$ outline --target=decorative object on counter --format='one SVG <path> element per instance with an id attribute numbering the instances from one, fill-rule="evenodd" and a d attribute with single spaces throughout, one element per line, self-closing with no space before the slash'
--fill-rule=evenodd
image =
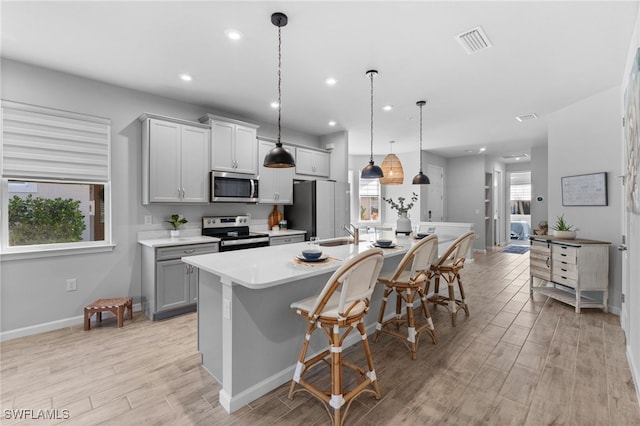
<path id="1" fill-rule="evenodd" d="M 268 225 L 270 230 L 280 229 L 279 228 L 280 223 L 283 219 L 283 214 L 279 211 L 278 206 L 279 205 L 274 205 L 272 210 L 268 217 Z"/>
<path id="2" fill-rule="evenodd" d="M 380 178 L 380 185 L 396 185 L 403 184 L 404 180 L 404 173 L 402 165 L 399 158 L 392 152 L 392 148 L 395 141 L 390 141 L 391 148 L 390 153 L 386 155 L 382 162 L 381 167 L 384 177 Z"/>
<path id="3" fill-rule="evenodd" d="M 279 230 L 287 230 L 288 224 L 287 220 L 280 220 L 279 223 Z"/>
<path id="4" fill-rule="evenodd" d="M 545 220 L 538 222 L 538 230 L 539 234 L 537 235 L 547 235 L 548 233 L 549 225 L 548 227 L 548 222 Z M 534 233 L 535 235 L 535 230 Z"/>
<path id="5" fill-rule="evenodd" d="M 369 164 L 362 169 L 361 174 L 361 178 L 366 179 L 376 179 L 383 178 L 384 174 L 382 170 L 379 166 L 374 165 L 373 152 L 373 119 L 374 103 L 373 80 L 378 73 L 376 70 L 370 70 L 365 73 L 370 79 L 370 101 L 371 99 L 370 106 L 371 119 L 370 122 L 370 159 Z"/>
<path id="6" fill-rule="evenodd" d="M 554 229 L 553 235 L 556 237 L 566 239 L 575 239 L 577 234 L 578 229 L 573 227 L 573 225 L 568 224 L 564 219 L 564 214 L 557 217 L 556 223 L 552 227 L 553 231 Z"/>
<path id="7" fill-rule="evenodd" d="M 422 132 L 423 114 L 422 116 L 423 107 L 427 102 L 423 100 L 415 103 L 420 109 L 420 148 L 419 152 L 420 162 L 420 167 L 419 172 L 413 179 L 412 184 L 416 184 L 421 185 L 426 184 L 430 184 L 430 180 L 427 176 L 423 174 L 423 162 L 422 157 L 423 153 L 422 146 Z"/>
<path id="8" fill-rule="evenodd" d="M 398 204 L 391 198 L 383 197 L 383 200 L 389 204 L 391 208 L 397 211 L 399 216 L 397 221 L 396 230 L 397 233 L 411 233 L 412 231 L 411 221 L 408 216 L 408 212 L 414 205 L 418 198 L 418 196 L 414 191 L 411 198 L 411 202 L 405 206 L 405 197 L 398 197 Z"/>
<path id="9" fill-rule="evenodd" d="M 317 260 L 322 256 L 323 252 L 319 250 L 311 248 L 313 249 L 310 249 L 302 250 L 302 256 L 307 260 Z"/>
<path id="10" fill-rule="evenodd" d="M 278 29 L 278 119 L 277 123 L 278 129 L 278 133 L 276 146 L 265 156 L 263 164 L 264 167 L 273 168 L 288 168 L 296 166 L 293 156 L 283 147 L 281 140 L 281 116 L 282 104 L 281 99 L 282 95 L 281 84 L 282 80 L 281 75 L 282 64 L 281 59 L 281 28 L 287 25 L 288 21 L 288 17 L 284 13 L 276 12 L 271 15 L 271 21 Z"/>
<path id="11" fill-rule="evenodd" d="M 182 216 L 183 215 L 173 214 L 170 220 L 165 220 L 165 222 L 169 223 L 173 226 L 173 230 L 171 230 L 171 238 L 175 238 L 179 237 L 180 232 L 179 231 L 179 227 L 184 224 L 188 223 L 187 219 Z"/>
<path id="12" fill-rule="evenodd" d="M 393 243 L 393 241 L 392 240 L 380 239 L 376 241 L 377 246 L 381 247 L 382 248 L 391 247 Z"/>

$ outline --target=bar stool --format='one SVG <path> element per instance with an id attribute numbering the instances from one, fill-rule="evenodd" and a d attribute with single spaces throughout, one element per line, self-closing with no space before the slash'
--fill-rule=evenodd
<path id="1" fill-rule="evenodd" d="M 304 390 L 319 399 L 323 404 L 335 426 L 341 426 L 353 399 L 363 392 L 373 392 L 377 400 L 381 397 L 378 385 L 363 319 L 369 309 L 370 298 L 383 263 L 382 249 L 369 249 L 346 261 L 329 279 L 320 294 L 291 304 L 291 308 L 296 309 L 297 313 L 307 320 L 306 332 L 290 388 L 289 399 L 293 399 L 294 394 Z M 366 369 L 342 359 L 342 344 L 350 332 L 355 328 L 359 331 L 367 363 Z M 322 390 L 304 380 L 303 376 L 309 368 L 321 361 L 330 364 L 331 390 Z M 320 328 L 328 338 L 329 348 L 318 355 L 305 359 L 312 333 Z M 350 367 L 358 374 L 358 384 L 343 395 L 342 365 Z M 301 389 L 296 390 L 296 385 L 301 385 Z M 347 405 L 342 414 L 341 407 Z M 330 355 L 330 360 L 325 359 Z"/>
<path id="2" fill-rule="evenodd" d="M 395 337 L 401 339 L 410 351 L 414 361 L 417 356 L 417 343 L 420 333 L 427 332 L 431 337 L 433 344 L 437 343 L 434 326 L 428 309 L 426 295 L 424 291 L 428 280 L 430 267 L 433 256 L 437 250 L 438 240 L 437 236 L 433 234 L 421 240 L 406 253 L 396 270 L 379 278 L 378 282 L 386 286 L 383 296 L 376 327 L 375 341 L 377 342 L 381 334 L 385 333 Z M 383 322 L 388 297 L 392 292 L 396 293 L 395 317 Z M 426 322 L 418 325 L 414 316 L 414 299 L 419 295 Z M 400 333 L 400 327 L 406 325 L 406 334 Z M 405 305 L 406 315 L 402 316 L 402 301 Z"/>
<path id="3" fill-rule="evenodd" d="M 451 316 L 452 326 L 456 326 L 457 313 L 461 307 L 464 310 L 467 317 L 469 316 L 469 309 L 466 301 L 460 273 L 463 268 L 466 257 L 475 235 L 473 231 L 470 231 L 457 238 L 444 255 L 431 265 L 431 269 L 430 278 L 435 278 L 434 293 L 428 300 L 437 305 L 442 305 L 447 308 Z M 447 282 L 448 288 L 448 294 L 445 296 L 439 294 L 441 276 Z M 457 281 L 460 298 L 455 298 L 454 283 Z M 425 294 L 429 295 L 430 284 L 430 280 L 426 282 Z"/>

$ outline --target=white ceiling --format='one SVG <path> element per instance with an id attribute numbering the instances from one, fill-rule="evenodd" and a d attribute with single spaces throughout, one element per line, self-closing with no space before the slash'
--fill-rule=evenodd
<path id="1" fill-rule="evenodd" d="M 375 80 L 374 153 L 385 154 L 395 139 L 394 152 L 410 152 L 418 149 L 419 111 L 415 101 L 428 100 L 424 113 L 424 148 L 451 158 L 486 146 L 488 154 L 498 155 L 528 153 L 531 146 L 546 143 L 547 114 L 621 83 L 639 1 L 571 1 L 567 2 L 479 1 L 462 2 L 346 1 L 339 2 L 283 1 L 112 2 L 2 1 L 2 56 L 221 110 L 242 118 L 275 124 L 278 113 L 268 105 L 277 98 L 277 28 L 269 21 L 272 12 L 285 12 L 290 23 L 282 29 L 282 126 L 321 136 L 345 128 L 350 134 L 350 154 L 368 154 L 370 137 L 370 86 L 366 71 L 373 68 L 380 72 Z M 453 37 L 477 26 L 482 27 L 494 46 L 469 56 Z M 241 41 L 230 41 L 223 32 L 231 27 L 245 34 Z M 514 116 L 536 112 L 540 119 L 519 123 Z M 184 72 L 194 76 L 188 84 L 177 77 Z M 339 81 L 331 88 L 323 82 L 331 76 Z M 395 106 L 389 113 L 380 109 L 385 103 Z M 338 123 L 334 128 L 327 125 L 331 119 Z"/>

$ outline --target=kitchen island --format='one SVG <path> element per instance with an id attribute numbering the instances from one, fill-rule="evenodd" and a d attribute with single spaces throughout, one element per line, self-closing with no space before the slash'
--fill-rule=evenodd
<path id="1" fill-rule="evenodd" d="M 292 302 L 318 294 L 334 271 L 347 259 L 372 247 L 367 240 L 358 245 L 350 244 L 320 247 L 331 258 L 322 263 L 305 265 L 297 264 L 294 259 L 302 250 L 309 247 L 307 242 L 185 257 L 184 262 L 199 268 L 198 327 L 198 348 L 202 355 L 203 366 L 223 385 L 219 396 L 221 405 L 229 412 L 233 412 L 291 379 L 305 332 L 305 322 L 289 307 Z M 395 269 L 403 256 L 416 241 L 412 238 L 398 236 L 396 248 L 384 249 L 383 271 Z M 372 297 L 370 312 L 364 319 L 369 333 L 374 331 L 383 288 L 376 288 Z M 327 347 L 326 339 L 315 337 L 311 340 L 310 353 L 319 353 Z M 344 346 L 355 344 L 357 337 L 354 332 Z"/>

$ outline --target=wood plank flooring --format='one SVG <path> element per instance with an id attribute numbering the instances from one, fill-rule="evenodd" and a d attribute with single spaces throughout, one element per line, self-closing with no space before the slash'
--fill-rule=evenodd
<path id="1" fill-rule="evenodd" d="M 344 422 L 349 425 L 437 425 L 441 424 L 476 425 L 640 425 L 640 409 L 625 354 L 625 343 L 618 317 L 593 308 L 576 315 L 573 308 L 541 296 L 528 296 L 528 255 L 492 253 L 475 256 L 475 263 L 468 263 L 462 273 L 471 314 L 467 319 L 460 312 L 457 327 L 451 327 L 445 308 L 431 309 L 438 336 L 437 346 L 424 336 L 419 343 L 418 359 L 413 362 L 405 345 L 385 334 L 371 346 L 382 395 L 380 401 L 366 393 L 355 399 Z M 227 414 L 218 402 L 219 384 L 201 367 L 196 345 L 196 314 L 151 323 L 142 313 L 135 313 L 133 321 L 125 321 L 125 327 L 117 330 L 114 317 L 86 332 L 79 326 L 8 341 L 0 344 L 1 424 L 161 425 L 330 425 L 330 420 L 321 404 L 303 392 L 288 400 L 288 383 L 232 414 Z M 54 414 L 55 420 L 16 420 L 13 410 L 31 410 L 31 417 Z M 361 361 L 361 348 L 345 350 L 346 359 Z M 313 374 L 318 381 L 327 380 L 320 370 Z"/>

